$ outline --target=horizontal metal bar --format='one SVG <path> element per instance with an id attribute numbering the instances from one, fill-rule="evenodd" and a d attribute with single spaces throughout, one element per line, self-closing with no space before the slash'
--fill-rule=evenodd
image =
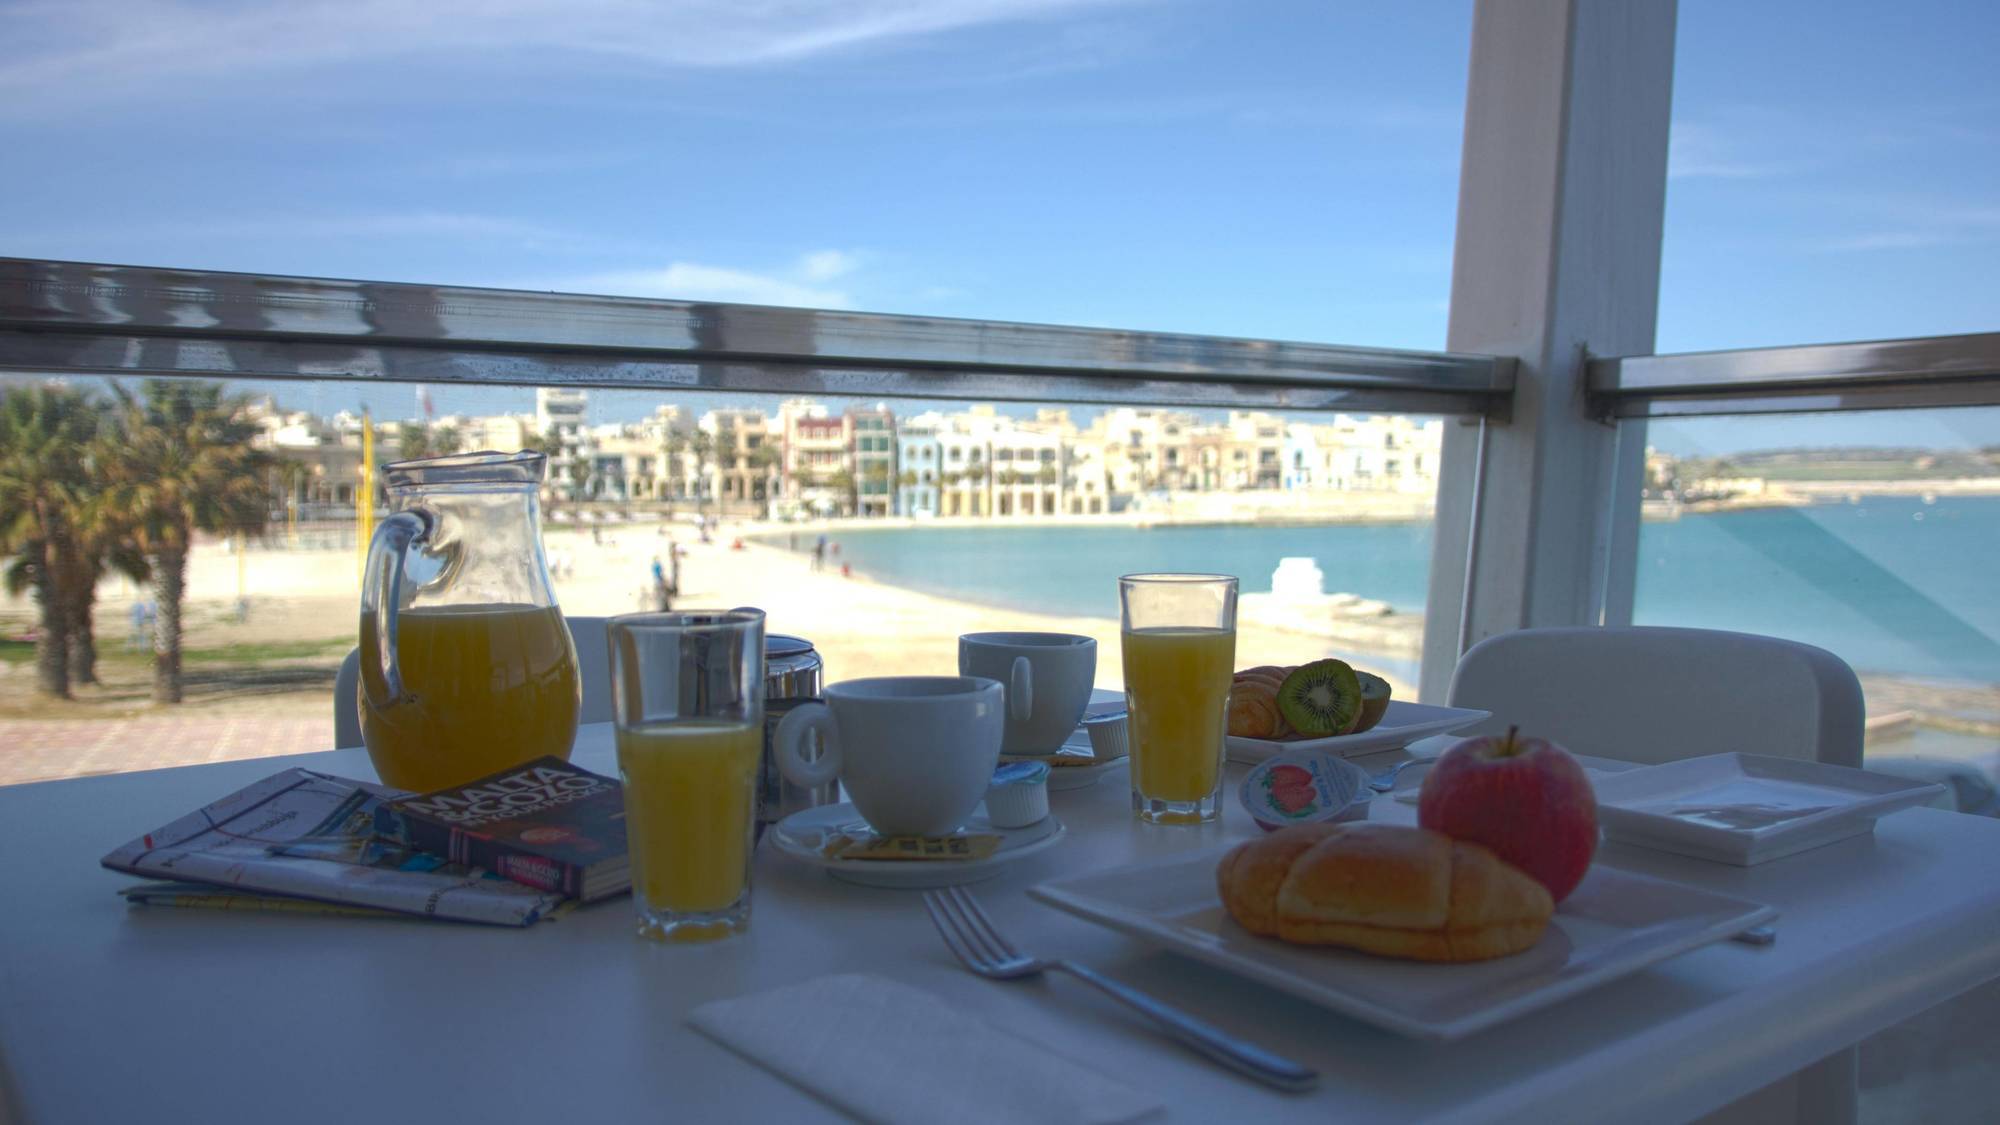
<path id="1" fill-rule="evenodd" d="M 1139 378 L 994 369 L 870 368 L 793 363 L 661 362 L 523 349 L 495 352 L 396 345 L 170 338 L 109 333 L 78 335 L 0 329 L 0 371 L 187 376 L 257 379 L 353 379 L 450 384 L 589 387 L 839 396 L 1115 404 L 1141 403 L 1188 407 L 1435 414 L 1468 413 L 1465 394 L 1388 386 L 1365 387 Z"/>
<path id="2" fill-rule="evenodd" d="M 1594 412 L 1606 418 L 1833 411 L 2000 405 L 2000 333 L 1979 334 L 1590 360 L 1587 372 L 1588 395 Z"/>
<path id="3" fill-rule="evenodd" d="M 1513 361 L 1494 357 L 1187 335 L 803 309 L 0 259 L 0 369 L 68 374 L 148 373 L 251 378 L 347 379 L 611 387 L 689 388 L 757 392 L 1395 411 L 1456 414 L 1503 412 L 1512 392 Z"/>

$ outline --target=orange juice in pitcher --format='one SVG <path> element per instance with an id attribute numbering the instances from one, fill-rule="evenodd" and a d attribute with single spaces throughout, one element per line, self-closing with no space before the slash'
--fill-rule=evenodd
<path id="1" fill-rule="evenodd" d="M 427 791 L 458 785 L 541 756 L 569 757 L 580 705 L 578 665 L 572 639 L 549 584 L 539 535 L 537 494 L 545 460 L 541 455 L 480 453 L 393 464 L 386 469 L 391 505 L 397 509 L 377 528 L 366 564 L 360 624 L 359 700 L 364 743 L 383 782 L 400 788 Z"/>
<path id="2" fill-rule="evenodd" d="M 511 605 L 474 605 L 411 609 L 400 615 L 397 648 L 402 678 L 412 703 L 397 708 L 362 707 L 362 736 L 385 783 L 417 791 L 432 791 L 498 771 L 510 765 L 547 754 L 567 758 L 577 722 L 579 691 L 577 661 L 559 608 Z M 377 642 L 372 616 L 361 620 L 361 642 L 364 652 Z"/>

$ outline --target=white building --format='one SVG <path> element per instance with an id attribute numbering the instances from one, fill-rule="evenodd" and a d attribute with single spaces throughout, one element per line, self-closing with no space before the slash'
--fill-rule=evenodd
<path id="1" fill-rule="evenodd" d="M 904 516 L 930 517 L 938 514 L 942 450 L 936 432 L 943 423 L 942 415 L 932 412 L 907 419 L 898 429 L 896 441 L 900 469 L 897 484 L 895 512 Z"/>
<path id="2" fill-rule="evenodd" d="M 535 428 L 547 444 L 550 454 L 545 488 L 573 499 L 588 495 L 590 465 L 587 459 L 589 441 L 587 432 L 588 392 L 580 389 L 538 387 L 536 393 Z"/>

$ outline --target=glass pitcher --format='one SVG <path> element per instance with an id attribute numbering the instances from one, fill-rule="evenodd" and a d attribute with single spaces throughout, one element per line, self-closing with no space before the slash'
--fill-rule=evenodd
<path id="1" fill-rule="evenodd" d="M 480 452 L 390 464 L 384 472 L 391 514 L 376 528 L 366 560 L 360 611 L 360 713 L 364 743 L 381 778 L 387 785 L 423 792 L 459 785 L 539 756 L 569 757 L 580 708 L 580 684 L 574 643 L 551 588 L 540 536 L 538 494 L 547 459 L 541 454 Z"/>

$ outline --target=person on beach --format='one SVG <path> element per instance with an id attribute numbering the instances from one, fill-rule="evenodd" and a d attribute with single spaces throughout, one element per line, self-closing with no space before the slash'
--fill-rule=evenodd
<path id="1" fill-rule="evenodd" d="M 815 573 L 823 570 L 828 542 L 827 537 L 823 534 L 818 537 L 813 550 L 813 555 L 810 569 Z"/>
<path id="2" fill-rule="evenodd" d="M 651 561 L 651 574 L 655 601 L 659 612 L 668 612 L 671 608 L 671 593 L 665 568 L 660 558 L 656 555 Z"/>

